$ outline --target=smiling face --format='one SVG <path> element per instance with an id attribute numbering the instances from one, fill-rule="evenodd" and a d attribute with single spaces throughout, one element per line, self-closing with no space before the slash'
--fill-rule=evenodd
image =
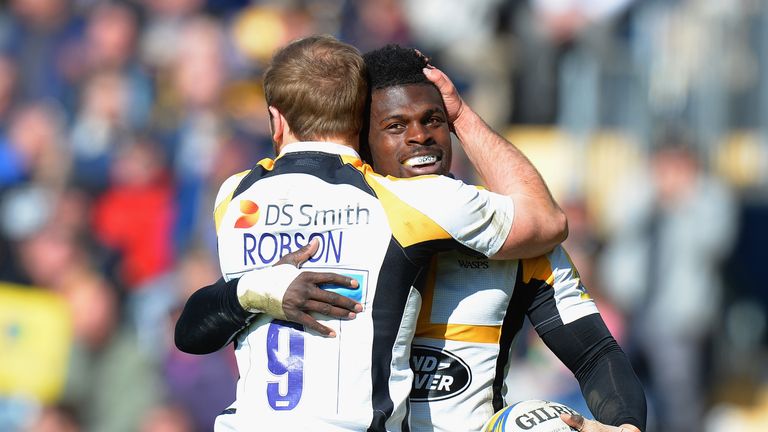
<path id="1" fill-rule="evenodd" d="M 371 97 L 370 125 L 368 137 L 374 168 L 380 174 L 405 178 L 427 174 L 448 174 L 451 163 L 451 138 L 447 117 L 440 94 L 433 85 L 412 84 L 378 89 L 373 91 Z"/>

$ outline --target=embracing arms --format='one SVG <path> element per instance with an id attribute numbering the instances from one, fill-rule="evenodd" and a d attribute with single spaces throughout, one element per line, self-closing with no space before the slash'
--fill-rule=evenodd
<path id="1" fill-rule="evenodd" d="M 193 354 L 206 354 L 216 351 L 231 342 L 239 331 L 245 328 L 256 315 L 260 307 L 269 308 L 270 315 L 299 323 L 323 335 L 334 336 L 331 329 L 321 324 L 309 314 L 315 312 L 341 319 L 353 319 L 356 313 L 362 311 L 362 305 L 348 298 L 319 288 L 324 284 L 329 284 L 355 287 L 358 282 L 353 279 L 333 273 L 311 272 L 301 272 L 297 269 L 317 251 L 319 243 L 315 240 L 295 252 L 284 256 L 271 269 L 288 272 L 293 279 L 278 299 L 255 298 L 247 294 L 260 278 L 250 279 L 249 273 L 240 278 L 226 281 L 222 278 L 213 284 L 200 289 L 188 299 L 175 327 L 175 344 L 179 350 Z M 276 302 L 278 306 L 271 308 L 265 304 Z"/>
<path id="2" fill-rule="evenodd" d="M 450 122 L 467 155 L 490 191 L 511 197 L 514 203 L 514 222 L 501 251 L 491 258 L 498 259 L 529 258 L 541 255 L 566 239 L 568 232 L 566 215 L 553 198 L 546 184 L 537 170 L 520 150 L 488 126 L 462 99 L 448 77 L 438 69 L 429 67 L 424 69 L 425 74 L 436 86 L 442 95 Z"/>

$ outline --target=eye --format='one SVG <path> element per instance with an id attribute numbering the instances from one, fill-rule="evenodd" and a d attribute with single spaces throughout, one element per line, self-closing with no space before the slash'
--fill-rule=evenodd
<path id="1" fill-rule="evenodd" d="M 436 127 L 440 126 L 445 123 L 444 117 L 436 115 L 432 115 L 434 116 L 429 117 L 427 121 L 427 125 L 431 126 Z"/>
<path id="2" fill-rule="evenodd" d="M 386 125 L 384 129 L 388 131 L 397 132 L 401 131 L 405 129 L 405 125 L 403 123 L 395 122 L 397 123 L 393 123 Z"/>

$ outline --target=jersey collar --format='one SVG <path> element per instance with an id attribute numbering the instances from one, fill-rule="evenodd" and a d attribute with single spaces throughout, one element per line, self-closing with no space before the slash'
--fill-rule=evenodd
<path id="1" fill-rule="evenodd" d="M 336 143 L 330 142 L 308 141 L 306 142 L 296 142 L 285 145 L 281 151 L 280 156 L 288 153 L 299 152 L 321 152 L 353 157 L 359 159 L 360 157 L 358 153 L 353 148 Z"/>

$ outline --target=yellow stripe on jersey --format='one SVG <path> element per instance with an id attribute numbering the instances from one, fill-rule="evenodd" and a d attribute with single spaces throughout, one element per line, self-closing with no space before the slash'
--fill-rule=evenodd
<path id="1" fill-rule="evenodd" d="M 436 283 L 437 261 L 434 257 L 431 262 L 422 296 L 422 305 L 417 322 L 415 337 L 420 337 L 437 339 L 479 343 L 499 343 L 500 339 L 501 329 L 501 325 L 475 325 L 440 323 L 435 323 L 431 322 L 431 317 L 434 294 L 434 290 Z"/>
<path id="2" fill-rule="evenodd" d="M 372 180 L 367 182 L 375 192 L 386 213 L 392 233 L 401 246 L 406 247 L 423 242 L 433 240 L 451 239 L 453 237 L 434 221 L 403 201 L 376 180 Z M 360 170 L 366 175 L 377 175 L 364 167 Z"/>
<path id="3" fill-rule="evenodd" d="M 576 280 L 578 285 L 581 286 L 579 281 L 580 277 L 576 268 L 567 252 L 562 248 L 556 248 L 554 251 L 547 255 L 540 256 L 535 258 L 521 260 L 521 264 L 523 268 L 523 283 L 530 283 L 533 279 L 544 282 L 551 287 L 555 287 L 555 273 L 554 269 L 557 268 L 561 270 L 561 281 L 564 276 L 562 276 L 562 271 L 569 271 L 573 273 L 566 280 Z M 592 299 L 584 289 L 582 285 L 580 299 L 587 300 Z M 561 262 L 564 258 L 567 262 Z"/>
<path id="4" fill-rule="evenodd" d="M 268 171 L 272 171 L 274 167 L 274 164 L 275 160 L 268 158 L 264 158 L 258 162 L 257 165 L 261 166 Z"/>
<path id="5" fill-rule="evenodd" d="M 357 168 L 363 168 L 364 165 L 366 165 L 359 157 L 347 155 L 340 155 L 343 163 L 347 164 L 351 164 Z M 363 172 L 370 171 L 371 171 L 370 165 L 369 167 L 368 165 L 367 169 L 363 169 Z"/>
<path id="6" fill-rule="evenodd" d="M 221 222 L 227 209 L 229 204 L 233 197 L 234 191 L 238 188 L 236 183 L 234 187 L 229 193 L 216 207 L 214 210 L 215 231 L 218 234 Z M 240 180 L 248 174 L 251 170 L 247 170 L 236 174 L 233 176 Z M 261 161 L 258 163 L 261 164 Z"/>
<path id="7" fill-rule="evenodd" d="M 553 285 L 555 276 L 550 262 L 547 256 L 543 255 L 538 257 L 520 260 L 523 270 L 523 275 L 522 282 L 528 284 L 533 279 L 539 280 L 545 282 L 551 286 Z"/>
<path id="8" fill-rule="evenodd" d="M 440 324 L 431 323 L 425 326 L 418 325 L 415 337 L 431 338 L 443 340 L 448 340 L 477 343 L 489 343 L 498 344 L 500 340 L 501 326 L 497 325 L 492 326 L 482 325 L 448 324 L 444 323 Z"/>

